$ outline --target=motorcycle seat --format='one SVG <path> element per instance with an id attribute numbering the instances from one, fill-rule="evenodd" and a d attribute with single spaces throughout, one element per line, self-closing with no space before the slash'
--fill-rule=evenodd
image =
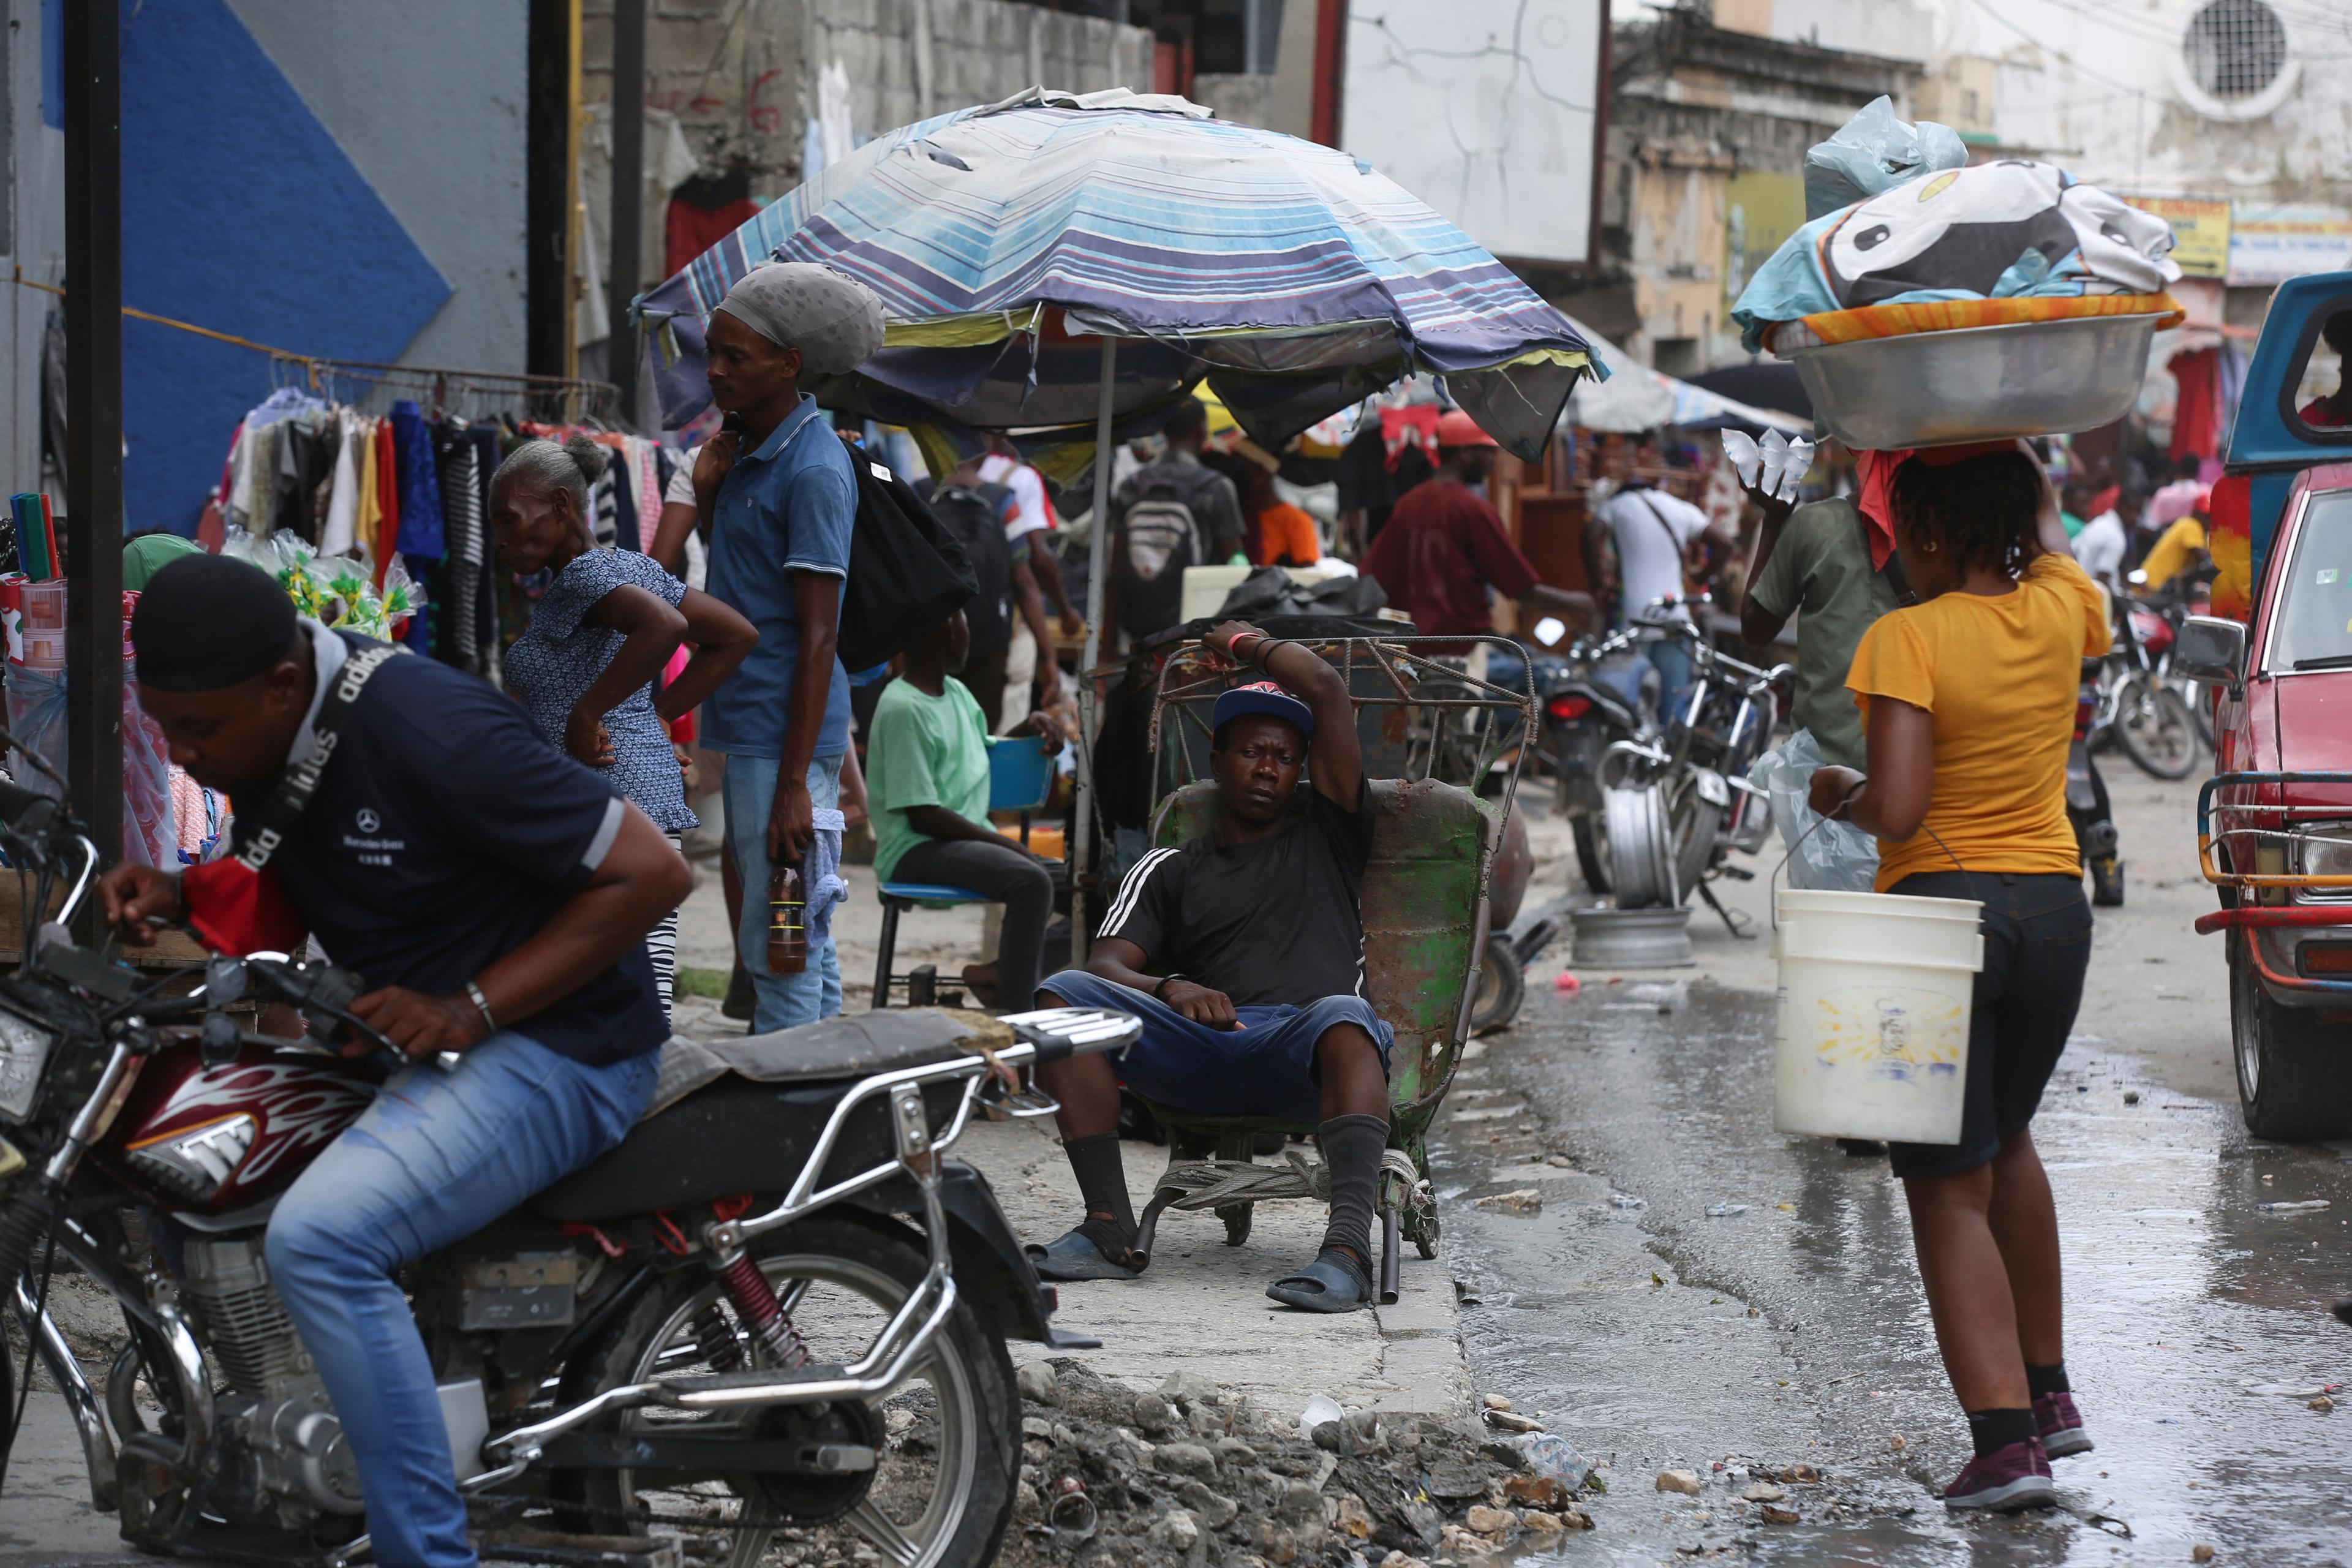
<path id="1" fill-rule="evenodd" d="M 548 1218 L 569 1221 L 615 1219 L 744 1193 L 780 1194 L 789 1189 L 814 1149 L 834 1107 L 856 1082 L 875 1075 L 968 1057 L 975 1045 L 1010 1046 L 1012 1031 L 985 1016 L 944 1009 L 897 1009 L 846 1015 L 771 1034 L 710 1041 L 674 1038 L 664 1047 L 659 1080 L 647 1112 L 618 1146 L 533 1198 L 530 1208 Z M 852 1114 L 826 1165 L 825 1181 L 835 1181 L 895 1156 L 884 1100 L 877 1096 Z M 934 1126 L 951 1112 L 962 1085 L 953 1081 L 926 1089 Z"/>

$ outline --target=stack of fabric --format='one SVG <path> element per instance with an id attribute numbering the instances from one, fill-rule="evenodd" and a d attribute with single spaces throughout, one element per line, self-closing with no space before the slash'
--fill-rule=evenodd
<path id="1" fill-rule="evenodd" d="M 1746 348 L 1788 354 L 1828 343 L 1972 327 L 2174 310 L 2162 289 L 2179 278 L 2168 223 L 2046 163 L 2011 158 L 1969 167 L 1969 152 L 1956 132 L 1930 121 L 1906 123 L 1882 96 L 1808 152 L 1805 173 L 1807 222 L 1753 275 L 1733 309 Z"/>

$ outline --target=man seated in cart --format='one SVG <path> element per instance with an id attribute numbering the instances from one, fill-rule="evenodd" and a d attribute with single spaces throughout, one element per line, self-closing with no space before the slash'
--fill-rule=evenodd
<path id="1" fill-rule="evenodd" d="M 1206 638 L 1212 647 L 1265 677 L 1224 692 L 1213 707 L 1211 762 L 1218 795 L 1215 828 L 1179 847 L 1150 849 L 1121 882 L 1084 968 L 1048 975 L 1036 994 L 1038 1005 L 1098 1006 L 1138 1016 L 1143 1031 L 1115 1068 L 1107 1055 L 1076 1058 L 1039 1069 L 1039 1084 L 1061 1103 L 1058 1124 L 1087 1207 L 1081 1224 L 1049 1245 L 1027 1249 L 1045 1279 L 1134 1279 L 1143 1266 L 1118 1145 L 1119 1079 L 1152 1100 L 1200 1115 L 1276 1116 L 1313 1122 L 1330 1176 L 1330 1219 L 1317 1258 L 1266 1288 L 1271 1299 L 1308 1311 L 1351 1312 L 1373 1301 L 1370 1227 L 1389 1122 L 1388 1061 L 1393 1037 L 1366 997 L 1360 893 L 1374 831 L 1350 696 L 1339 673 L 1309 649 L 1229 621 Z"/>

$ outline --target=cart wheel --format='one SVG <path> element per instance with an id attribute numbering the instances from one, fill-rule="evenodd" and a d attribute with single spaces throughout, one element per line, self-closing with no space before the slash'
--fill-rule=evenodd
<path id="1" fill-rule="evenodd" d="M 1425 1261 L 1436 1258 L 1440 1226 L 1439 1216 L 1433 1211 L 1426 1212 L 1408 1206 L 1401 1215 L 1404 1235 L 1413 1242 L 1419 1256 Z"/>
<path id="2" fill-rule="evenodd" d="M 1227 1246 L 1236 1247 L 1244 1245 L 1250 1236 L 1254 1215 L 1254 1204 L 1241 1204 L 1219 1208 L 1215 1211 L 1225 1226 Z"/>

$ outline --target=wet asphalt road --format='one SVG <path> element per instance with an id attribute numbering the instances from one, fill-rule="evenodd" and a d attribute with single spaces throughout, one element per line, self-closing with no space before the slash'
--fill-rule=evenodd
<path id="1" fill-rule="evenodd" d="M 1594 1531 L 1524 1563 L 1652 1563 L 1699 1550 L 1757 1563 L 1823 1564 L 2186 1563 L 2206 1542 L 2221 1563 L 2352 1563 L 2352 1405 L 2330 1414 L 2305 1407 L 2321 1387 L 2352 1378 L 2352 1335 L 2326 1309 L 2352 1281 L 2352 1165 L 2337 1147 L 2254 1144 L 2236 1109 L 2165 1089 L 2132 1062 L 2077 1036 L 2035 1127 L 2057 1195 L 2066 1271 L 2068 1366 L 2097 1452 L 2055 1464 L 2068 1511 L 1955 1521 L 1937 1496 L 1968 1456 L 1967 1430 L 1935 1354 L 1900 1188 L 1884 1163 L 1771 1131 L 1771 998 L 1706 983 L 1625 981 L 1563 997 L 1533 985 L 1519 1021 L 1464 1068 L 1439 1142 L 1448 1258 L 1464 1297 L 1463 1329 L 1476 1380 L 1608 1466 Z M 1740 1495 L 1746 1474 L 1803 1463 L 1830 1479 L 1786 1489 L 1803 1522 L 1771 1526 Z M 1524 1217 L 1475 1207 L 1479 1196 L 1531 1187 L 1543 1194 L 1541 1213 Z M 1657 1493 L 1654 1478 L 1670 1464 L 1708 1478 L 1697 1500 Z M 2266 1212 L 2261 1205 L 2315 1201 L 2326 1209 Z"/>

